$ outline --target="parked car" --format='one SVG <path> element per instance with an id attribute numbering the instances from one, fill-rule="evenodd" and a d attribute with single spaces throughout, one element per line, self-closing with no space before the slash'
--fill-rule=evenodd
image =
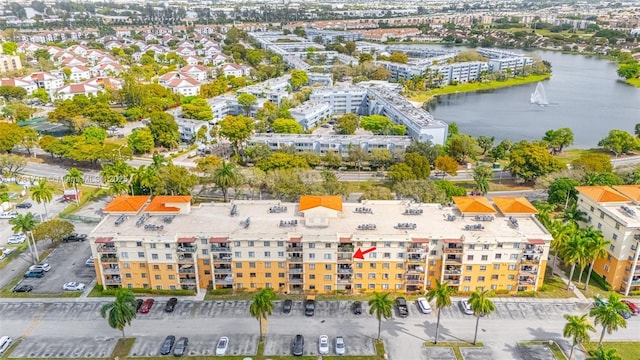
<path id="1" fill-rule="evenodd" d="M 25 271 L 24 277 L 27 278 L 40 278 L 44 276 L 44 270 L 30 270 L 26 272 Z"/>
<path id="2" fill-rule="evenodd" d="M 403 297 L 398 297 L 395 299 L 399 317 L 404 318 L 408 316 L 408 309 L 406 299 Z"/>
<path id="3" fill-rule="evenodd" d="M 304 336 L 299 334 L 295 336 L 295 337 L 292 344 L 292 355 L 297 356 L 302 356 L 304 352 Z"/>
<path id="4" fill-rule="evenodd" d="M 311 295 L 309 296 L 307 296 L 307 298 L 305 302 L 305 316 L 313 316 L 315 311 L 315 296 Z"/>
<path id="5" fill-rule="evenodd" d="M 150 313 L 149 312 L 155 302 L 154 299 L 149 298 L 149 299 L 144 300 L 143 304 L 142 305 L 139 310 L 139 313 L 144 314 Z"/>
<path id="6" fill-rule="evenodd" d="M 137 313 L 140 309 L 144 301 L 143 299 L 136 299 L 136 311 Z"/>
<path id="7" fill-rule="evenodd" d="M 170 354 L 174 344 L 175 340 L 175 336 L 171 335 L 170 335 L 165 338 L 165 339 L 161 347 L 160 355 L 166 355 Z"/>
<path id="8" fill-rule="evenodd" d="M 88 266 L 94 267 L 93 266 L 95 265 L 94 261 L 94 257 L 92 255 L 90 258 L 85 261 L 85 265 Z"/>
<path id="9" fill-rule="evenodd" d="M 174 356 L 181 356 L 185 354 L 186 353 L 186 349 L 188 345 L 188 338 L 186 337 L 181 337 L 176 343 L 173 352 Z"/>
<path id="10" fill-rule="evenodd" d="M 25 284 L 21 284 L 14 286 L 11 291 L 14 292 L 30 292 L 33 290 L 33 286 Z"/>
<path id="11" fill-rule="evenodd" d="M 338 336 L 335 340 L 335 351 L 336 355 L 345 355 L 346 351 L 345 346 L 344 339 L 342 336 Z"/>
<path id="12" fill-rule="evenodd" d="M 165 312 L 173 312 L 176 305 L 178 301 L 178 299 L 174 297 L 173 297 L 171 298 L 170 298 L 165 306 Z"/>
<path id="13" fill-rule="evenodd" d="M 18 205 L 17 203 L 16 208 L 23 209 L 28 209 L 32 207 L 32 204 L 28 202 L 24 202 L 19 204 Z"/>
<path id="14" fill-rule="evenodd" d="M 26 235 L 22 234 L 14 234 L 10 236 L 8 240 L 8 244 L 21 244 L 25 242 L 27 238 Z"/>
<path id="15" fill-rule="evenodd" d="M 596 296 L 594 299 L 594 306 L 597 307 L 605 306 L 608 304 L 608 300 Z M 631 316 L 631 311 L 620 311 L 619 314 L 625 319 L 629 319 Z"/>
<path id="16" fill-rule="evenodd" d="M 80 291 L 85 289 L 85 285 L 84 283 L 72 282 L 68 282 L 63 285 L 63 290 L 72 291 Z"/>
<path id="17" fill-rule="evenodd" d="M 9 219 L 16 218 L 18 214 L 18 213 L 14 211 L 15 212 L 4 212 L 0 214 L 0 219 Z"/>
<path id="18" fill-rule="evenodd" d="M 0 337 L 0 354 L 2 354 L 10 347 L 12 343 L 12 339 L 8 336 L 4 336 Z"/>
<path id="19" fill-rule="evenodd" d="M 329 353 L 329 339 L 327 335 L 322 335 L 319 337 L 318 348 L 319 354 L 324 355 L 330 354 Z"/>
<path id="20" fill-rule="evenodd" d="M 352 310 L 353 314 L 357 315 L 361 315 L 362 313 L 362 303 L 359 301 L 355 301 L 352 306 Z"/>
<path id="21" fill-rule="evenodd" d="M 459 302 L 459 305 L 462 312 L 467 315 L 473 315 L 473 310 L 472 310 L 468 301 L 469 300 L 463 300 Z"/>
<path id="22" fill-rule="evenodd" d="M 286 314 L 290 313 L 292 309 L 292 300 L 288 299 L 284 301 L 283 306 L 283 313 Z"/>
<path id="23" fill-rule="evenodd" d="M 432 309 L 429 303 L 426 298 L 422 297 L 421 297 L 417 299 L 416 304 L 417 306 L 423 314 L 430 314 L 432 311 Z"/>
<path id="24" fill-rule="evenodd" d="M 29 269 L 29 270 L 33 270 L 40 269 L 46 272 L 50 271 L 51 270 L 51 266 L 47 263 L 41 263 L 43 264 L 32 265 Z"/>
<path id="25" fill-rule="evenodd" d="M 216 347 L 216 354 L 217 356 L 221 356 L 225 355 L 226 351 L 227 351 L 229 342 L 229 338 L 225 336 L 222 336 L 218 341 Z"/>
<path id="26" fill-rule="evenodd" d="M 620 301 L 627 305 L 632 315 L 638 315 L 640 312 L 640 310 L 637 305 L 627 300 L 622 300 Z"/>
<path id="27" fill-rule="evenodd" d="M 72 234 L 64 238 L 63 237 L 63 242 L 67 242 L 74 241 L 78 242 L 86 240 L 87 236 L 86 234 L 82 234 L 72 233 Z"/>

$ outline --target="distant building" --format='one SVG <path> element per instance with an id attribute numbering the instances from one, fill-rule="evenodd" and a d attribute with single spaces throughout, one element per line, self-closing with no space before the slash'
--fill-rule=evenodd
<path id="1" fill-rule="evenodd" d="M 356 86 L 328 86 L 326 87 L 322 87 L 314 88 L 310 96 L 310 101 L 325 102 L 329 103 L 331 108 L 332 113 L 337 114 L 353 113 L 360 114 L 364 114 L 364 100 L 367 95 L 366 89 Z"/>
<path id="2" fill-rule="evenodd" d="M 22 66 L 21 61 L 19 56 L 7 55 L 0 55 L 0 73 L 4 73 L 17 70 L 22 69 Z"/>
<path id="3" fill-rule="evenodd" d="M 304 130 L 308 130 L 317 126 L 318 123 L 324 119 L 328 118 L 332 113 L 330 104 L 326 102 L 314 101 L 307 101 L 302 104 L 289 110 L 292 117 L 302 126 Z"/>

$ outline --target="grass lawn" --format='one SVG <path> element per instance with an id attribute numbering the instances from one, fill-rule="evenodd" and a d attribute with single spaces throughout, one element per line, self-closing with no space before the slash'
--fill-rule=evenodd
<path id="1" fill-rule="evenodd" d="M 547 74 L 543 75 L 533 75 L 526 77 L 520 77 L 507 79 L 506 81 L 496 81 L 482 82 L 466 83 L 455 85 L 450 85 L 425 91 L 411 91 L 407 96 L 410 101 L 421 102 L 427 101 L 436 96 L 456 93 L 482 91 L 531 83 L 542 81 L 551 77 L 551 74 Z"/>
<path id="2" fill-rule="evenodd" d="M 545 273 L 544 283 L 542 287 L 542 291 L 538 291 L 536 294 L 536 298 L 570 298 L 575 297 L 574 292 L 570 290 L 566 290 L 566 285 L 559 276 L 551 274 L 551 268 L 547 266 Z"/>
<path id="3" fill-rule="evenodd" d="M 631 359 L 640 359 L 640 342 L 610 342 L 604 341 L 602 345 L 605 349 L 616 348 L 616 353 L 620 358 L 624 360 Z M 595 350 L 597 349 L 597 342 L 592 342 L 583 344 L 582 345 L 586 351 Z"/>
<path id="4" fill-rule="evenodd" d="M 531 341 L 527 342 L 519 343 L 520 346 L 542 345 L 546 345 L 552 352 L 554 356 L 557 360 L 565 360 L 568 358 L 567 357 L 557 344 L 555 342 L 541 341 Z"/>
<path id="5" fill-rule="evenodd" d="M 631 78 L 633 79 L 628 79 L 627 78 L 626 83 L 634 86 L 640 88 L 640 78 Z"/>
<path id="6" fill-rule="evenodd" d="M 69 215 L 80 209 L 88 203 L 100 197 L 108 195 L 108 190 L 106 189 L 99 188 L 87 186 L 80 186 L 78 190 L 82 192 L 82 196 L 79 202 L 79 205 L 74 201 L 69 204 L 64 210 L 60 212 L 60 217 L 64 218 L 64 216 Z"/>
<path id="7" fill-rule="evenodd" d="M 578 282 L 580 274 L 580 269 L 576 267 L 572 279 L 575 286 L 588 298 L 593 298 L 594 296 L 605 297 L 609 297 L 610 294 L 615 292 L 606 289 L 599 284 L 594 277 L 600 277 L 594 272 L 592 273 L 590 282 L 587 290 L 583 290 L 588 272 L 588 267 L 584 272 L 582 276 L 582 282 Z M 567 276 L 570 272 L 570 268 L 563 264 L 560 266 Z"/>
<path id="8" fill-rule="evenodd" d="M 568 164 L 584 155 L 594 154 L 599 153 L 603 153 L 609 156 L 610 154 L 606 152 L 602 151 L 602 149 L 566 149 L 561 153 L 554 156 L 564 164 Z"/>
<path id="9" fill-rule="evenodd" d="M 433 344 L 435 343 L 428 341 L 423 344 L 427 347 L 443 347 L 452 348 L 457 359 L 464 359 L 461 353 L 460 348 L 475 347 L 484 347 L 483 343 L 479 342 L 475 345 L 471 343 L 465 342 L 438 342 L 438 344 Z"/>

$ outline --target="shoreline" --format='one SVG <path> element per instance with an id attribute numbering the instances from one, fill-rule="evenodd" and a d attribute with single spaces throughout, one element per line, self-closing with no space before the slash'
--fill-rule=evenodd
<path id="1" fill-rule="evenodd" d="M 531 75 L 526 77 L 512 78 L 502 81 L 491 81 L 487 83 L 469 83 L 454 85 L 449 85 L 439 88 L 423 91 L 410 91 L 404 96 L 415 105 L 418 103 L 424 103 L 429 101 L 438 96 L 460 93 L 473 92 L 491 90 L 508 87 L 516 86 L 548 80 L 552 76 L 552 72 L 548 74 L 538 75 Z"/>

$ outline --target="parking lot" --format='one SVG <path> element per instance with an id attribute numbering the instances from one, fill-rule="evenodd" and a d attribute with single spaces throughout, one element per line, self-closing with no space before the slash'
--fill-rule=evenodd
<path id="1" fill-rule="evenodd" d="M 340 334 L 345 339 L 345 354 L 353 356 L 356 355 L 375 355 L 374 339 L 370 337 L 360 335 Z M 268 335 L 265 340 L 264 355 L 290 355 L 293 340 L 295 335 Z M 320 334 L 317 329 L 310 327 L 306 328 L 301 328 L 297 329 L 299 333 L 303 335 L 305 340 L 304 345 L 304 355 L 318 355 L 318 342 Z M 329 334 L 329 347 L 330 351 L 329 355 L 335 355 L 335 336 Z"/>
<path id="2" fill-rule="evenodd" d="M 49 255 L 42 263 L 47 263 L 51 266 L 51 270 L 45 273 L 45 276 L 41 278 L 25 278 L 20 281 L 21 284 L 33 285 L 32 293 L 43 294 L 58 294 L 63 292 L 62 288 L 63 284 L 70 281 L 81 282 L 88 286 L 95 277 L 95 268 L 85 265 L 86 260 L 91 256 L 90 246 L 88 241 L 78 242 L 60 243 Z M 75 223 L 77 233 L 86 233 L 90 231 L 91 225 Z M 23 277 L 22 273 L 16 276 Z"/>
<path id="3" fill-rule="evenodd" d="M 28 337 L 23 339 L 15 349 L 11 352 L 11 358 L 62 358 L 66 359 L 75 358 L 102 358 L 109 357 L 115 347 L 118 339 L 114 337 L 97 337 L 75 338 L 34 338 Z"/>
<path id="4" fill-rule="evenodd" d="M 185 356 L 215 356 L 215 350 L 218 339 L 222 336 L 229 336 L 229 343 L 226 355 L 255 355 L 257 352 L 257 348 L 259 337 L 258 335 L 236 335 L 224 333 L 226 334 L 210 334 L 198 336 L 188 336 L 189 342 Z M 160 356 L 160 350 L 165 337 L 153 337 L 138 337 L 135 342 L 129 354 L 130 357 L 141 357 Z M 178 332 L 173 332 L 167 328 L 168 335 L 174 335 L 177 341 L 182 335 Z"/>

